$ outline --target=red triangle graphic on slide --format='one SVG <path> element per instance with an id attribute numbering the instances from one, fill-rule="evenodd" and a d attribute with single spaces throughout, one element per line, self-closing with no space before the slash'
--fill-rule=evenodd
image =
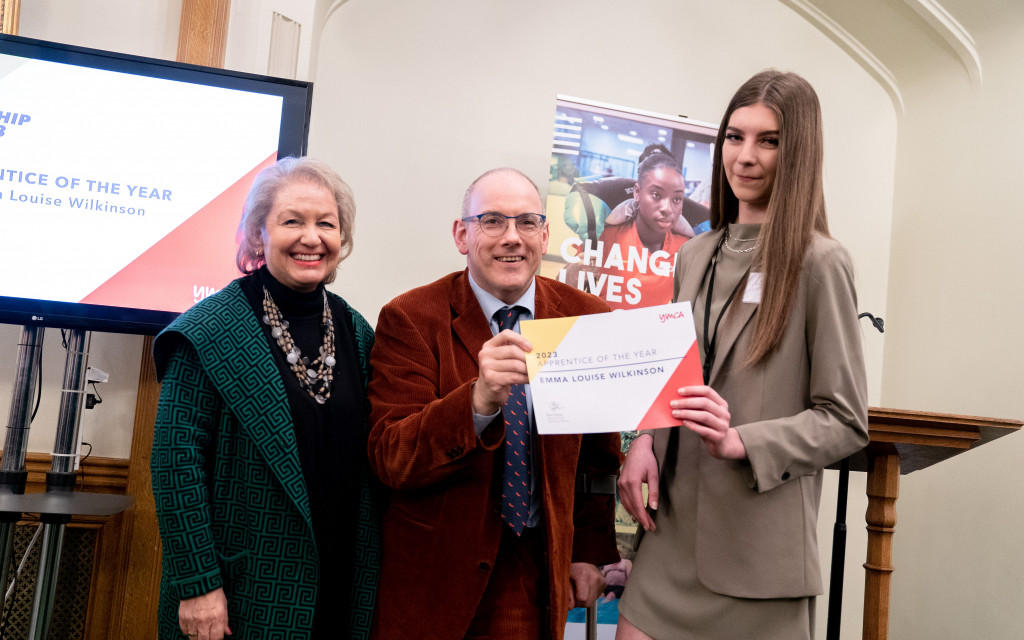
<path id="1" fill-rule="evenodd" d="M 703 385 L 703 375 L 696 341 L 694 341 L 689 350 L 679 363 L 667 382 L 656 398 L 636 429 L 649 429 L 680 426 L 682 422 L 671 415 L 670 401 L 679 397 L 677 390 L 681 387 Z"/>
<path id="2" fill-rule="evenodd" d="M 276 160 L 276 152 L 191 216 L 80 301 L 89 304 L 180 312 L 185 311 L 207 293 L 220 289 L 239 276 L 234 260 L 237 249 L 235 237 L 245 198 L 257 173 Z"/>

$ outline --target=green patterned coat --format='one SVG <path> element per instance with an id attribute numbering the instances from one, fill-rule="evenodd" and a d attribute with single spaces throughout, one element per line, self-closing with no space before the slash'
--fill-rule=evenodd
<path id="1" fill-rule="evenodd" d="M 151 459 L 152 480 L 163 547 L 163 572 L 160 591 L 159 638 L 181 640 L 177 617 L 179 601 L 223 587 L 228 598 L 229 623 L 235 639 L 309 638 L 315 608 L 319 570 L 308 497 L 284 385 L 261 327 L 237 280 L 181 316 L 156 338 L 154 351 L 158 377 L 163 380 Z M 348 634 L 339 629 L 339 637 L 367 638 L 372 617 L 380 557 L 379 529 L 368 470 L 361 480 L 351 607 L 352 618 Z M 357 354 L 365 387 L 368 377 L 368 355 L 373 343 L 373 331 L 358 313 L 332 293 L 345 309 L 357 341 Z"/>

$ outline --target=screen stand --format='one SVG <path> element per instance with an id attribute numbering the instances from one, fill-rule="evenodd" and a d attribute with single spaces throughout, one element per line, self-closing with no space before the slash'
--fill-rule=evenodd
<path id="1" fill-rule="evenodd" d="M 67 332 L 65 370 L 51 468 L 47 475 L 45 493 L 24 495 L 25 451 L 31 415 L 28 411 L 37 374 L 42 338 L 41 328 L 34 342 L 23 338 L 22 351 L 19 355 L 19 379 L 24 378 L 31 381 L 22 384 L 30 389 L 20 393 L 16 390 L 12 404 L 12 418 L 15 412 L 15 405 L 23 402 L 28 419 L 12 420 L 8 428 L 7 443 L 2 462 L 2 474 L 21 474 L 21 488 L 0 485 L 0 511 L 13 526 L 22 513 L 39 513 L 43 529 L 41 550 L 28 636 L 29 640 L 44 640 L 48 637 L 52 614 L 65 526 L 73 515 L 113 515 L 129 507 L 134 501 L 134 497 L 75 492 L 76 475 L 74 467 L 77 456 L 78 429 L 86 390 L 86 373 L 90 336 L 84 330 L 74 329 Z M 22 377 L 22 360 L 35 363 L 25 367 L 26 371 Z M 7 554 L 9 561 L 11 533 L 7 533 Z M 20 432 L 12 433 L 13 425 L 20 425 Z M 7 475 L 0 475 L 0 483 L 7 479 Z M 17 468 L 7 469 L 16 464 Z"/>
<path id="2" fill-rule="evenodd" d="M 12 395 L 3 456 L 0 460 L 0 494 L 24 494 L 27 474 L 25 463 L 29 430 L 32 416 L 32 405 L 37 389 L 42 352 L 44 328 L 35 326 L 24 326 L 22 331 L 18 352 L 16 375 Z M 0 587 L 6 592 L 8 585 L 8 571 L 13 544 L 14 527 L 22 513 L 18 511 L 0 513 Z"/>

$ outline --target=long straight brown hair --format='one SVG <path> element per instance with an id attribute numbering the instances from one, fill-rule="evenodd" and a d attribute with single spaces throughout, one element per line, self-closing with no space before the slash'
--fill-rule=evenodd
<path id="1" fill-rule="evenodd" d="M 776 174 L 752 269 L 762 272 L 762 296 L 747 360 L 749 364 L 760 364 L 778 348 L 787 325 L 805 252 L 815 233 L 828 237 L 829 233 L 822 183 L 823 143 L 820 105 L 816 93 L 808 82 L 796 74 L 767 70 L 753 76 L 738 89 L 728 106 L 719 129 L 714 151 L 711 205 L 711 224 L 713 229 L 720 229 L 737 220 L 739 203 L 727 180 L 722 161 L 722 147 L 731 116 L 736 109 L 761 103 L 771 110 L 778 120 L 779 138 Z"/>

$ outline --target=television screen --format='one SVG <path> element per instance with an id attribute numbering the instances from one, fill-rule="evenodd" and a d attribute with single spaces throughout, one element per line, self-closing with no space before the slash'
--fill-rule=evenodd
<path id="1" fill-rule="evenodd" d="M 155 333 L 179 314 L 237 277 L 235 235 L 244 199 L 257 172 L 282 157 L 306 152 L 312 83 L 246 74 L 8 36 L 0 36 L 0 249 L 0 322 L 132 333 Z"/>

